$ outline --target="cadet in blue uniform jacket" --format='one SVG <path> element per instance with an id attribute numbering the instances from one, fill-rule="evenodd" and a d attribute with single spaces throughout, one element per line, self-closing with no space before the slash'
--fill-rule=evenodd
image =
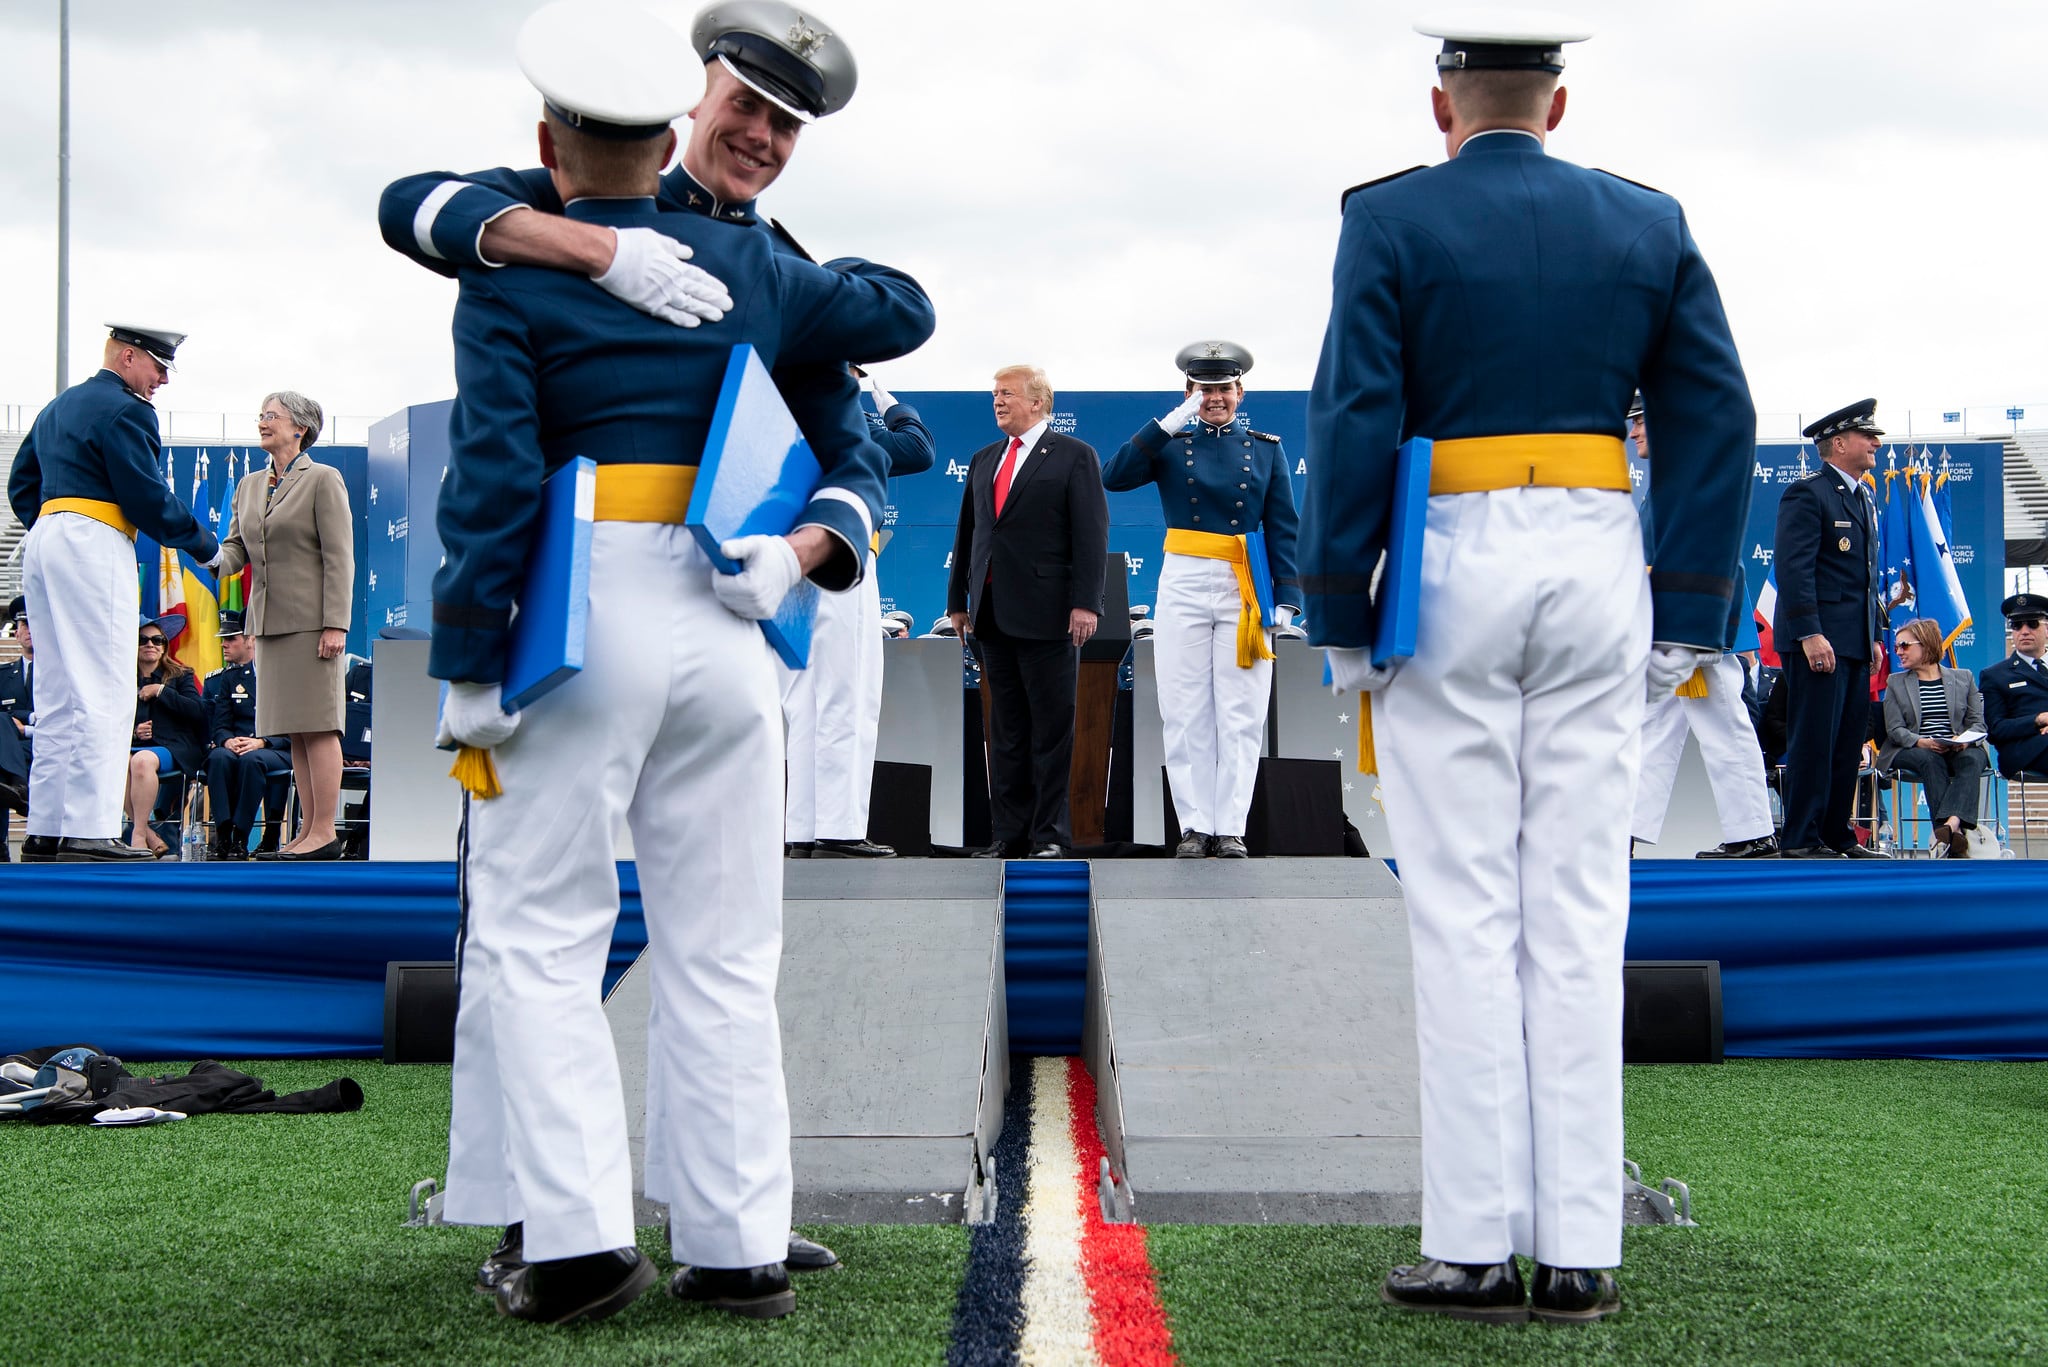
<path id="1" fill-rule="evenodd" d="M 205 776 L 215 828 L 215 858 L 245 860 L 250 852 L 247 841 L 260 806 L 269 814 L 260 849 L 278 848 L 282 810 L 291 771 L 289 737 L 255 735 L 257 677 L 253 661 L 254 641 L 244 633 L 242 614 L 226 610 L 220 614 L 220 639 L 227 665 L 205 680 L 204 696 L 210 745 L 205 764 Z"/>
<path id="2" fill-rule="evenodd" d="M 8 488 L 11 507 L 28 532 L 22 552 L 23 588 L 39 639 L 39 716 L 25 861 L 147 858 L 113 839 L 121 824 L 132 696 L 128 663 L 140 601 L 133 542 L 138 529 L 159 543 L 209 563 L 218 555 L 218 541 L 164 483 L 157 420 L 149 398 L 166 381 L 183 334 L 122 324 L 111 326 L 101 371 L 60 395 L 39 413 L 14 460 Z"/>
<path id="3" fill-rule="evenodd" d="M 1826 416 L 1804 430 L 1824 461 L 1822 469 L 1783 488 L 1776 516 L 1773 565 L 1778 594 L 1773 623 L 1774 641 L 1785 670 L 1780 686 L 1787 689 L 1787 742 L 1784 756 L 1782 853 L 1787 858 L 1883 857 L 1856 841 L 1851 825 L 1855 782 L 1869 725 L 1871 701 L 1868 687 L 1873 651 L 1884 631 L 1875 505 L 1860 477 L 1873 468 L 1882 431 L 1874 422 L 1875 399 L 1865 399 Z"/>
<path id="4" fill-rule="evenodd" d="M 1183 405 L 1161 419 L 1146 423 L 1103 467 L 1105 488 L 1121 492 L 1156 484 L 1168 530 L 1155 610 L 1154 648 L 1167 775 L 1182 834 L 1175 856 L 1245 858 L 1244 834 L 1265 736 L 1273 659 L 1248 571 L 1240 573 L 1249 533 L 1263 533 L 1277 627 L 1289 625 L 1300 600 L 1295 569 L 1297 522 L 1287 457 L 1277 436 L 1240 427 L 1237 414 L 1252 356 L 1234 342 L 1193 343 L 1175 357 L 1186 383 Z"/>
<path id="5" fill-rule="evenodd" d="M 2006 599 L 2001 608 L 2014 637 L 2014 653 L 1983 671 L 1980 682 L 1988 737 L 1996 748 L 2000 773 L 2012 778 L 2023 770 L 2036 777 L 2048 776 L 2048 596 L 2022 592 Z"/>
<path id="6" fill-rule="evenodd" d="M 1564 116 L 1563 45 L 1589 33 L 1544 31 L 1554 16 L 1501 14 L 1425 31 L 1445 40 L 1432 105 L 1451 160 L 1357 188 L 1345 197 L 1330 320 L 1307 411 L 1307 493 L 1299 562 L 1310 639 L 1328 646 L 1336 684 L 1367 690 L 1386 813 L 1410 914 L 1422 1087 L 1422 1264 L 1395 1268 L 1381 1291 L 1396 1306 L 1483 1319 L 1597 1319 L 1620 1306 L 1609 1269 L 1621 1260 L 1621 964 L 1628 906 L 1628 827 L 1646 693 L 1666 694 L 1730 644 L 1730 607 L 1752 476 L 1754 411 L 1717 289 L 1674 198 L 1548 155 L 1544 137 Z M 1396 447 L 1414 435 L 1435 439 L 1419 583 L 1405 583 L 1420 618 L 1413 657 L 1380 669 L 1370 659 L 1378 608 L 1370 590 L 1388 540 Z M 1647 576 L 1622 439 L 1624 415 L 1638 386 L 1658 439 L 1651 463 L 1654 571 Z M 1538 1264 L 1528 1300 L 1514 1254 Z"/>
<path id="7" fill-rule="evenodd" d="M 30 730 L 34 713 L 33 688 L 33 642 L 24 597 L 16 596 L 6 615 L 23 655 L 0 666 L 0 863 L 9 861 L 8 832 L 13 811 L 26 810 L 28 781 L 32 759 Z"/>

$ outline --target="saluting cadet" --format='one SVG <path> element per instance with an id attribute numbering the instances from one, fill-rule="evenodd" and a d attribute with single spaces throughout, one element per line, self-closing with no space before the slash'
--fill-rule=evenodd
<path id="1" fill-rule="evenodd" d="M 1675 694 L 1649 704 L 1643 727 L 1641 769 L 1630 836 L 1650 845 L 1659 841 L 1688 732 L 1697 737 L 1724 838 L 1716 848 L 1698 852 L 1699 859 L 1767 858 L 1778 853 L 1761 750 L 1744 695 L 1745 675 L 1739 651 L 1756 649 L 1756 633 L 1745 592 L 1731 600 L 1731 634 L 1735 648 L 1703 666 Z M 1636 395 L 1627 416 L 1629 434 L 1640 460 L 1652 460 L 1641 394 Z"/>
<path id="2" fill-rule="evenodd" d="M 843 109 L 854 93 L 858 71 L 844 38 L 814 14 L 781 0 L 735 0 L 703 8 L 692 23 L 692 43 L 705 71 L 705 94 L 695 108 L 681 162 L 661 179 L 658 207 L 701 215 L 768 234 L 779 250 L 810 259 L 782 225 L 760 215 L 755 201 L 785 169 L 805 125 Z M 688 259 L 690 249 L 666 236 L 585 223 L 566 216 L 546 171 L 499 169 L 462 176 L 439 171 L 402 178 L 387 187 L 380 203 L 380 224 L 387 246 L 446 276 L 463 267 L 527 264 L 580 272 L 632 306 L 685 327 L 719 316 L 718 291 Z M 773 376 L 813 449 L 827 465 L 858 456 L 873 465 L 876 484 L 868 519 L 878 519 L 886 458 L 869 439 L 856 384 L 843 364 L 786 365 Z M 850 256 L 825 262 L 829 269 L 867 277 L 896 296 L 897 306 L 923 309 L 927 332 L 935 325 L 929 299 L 908 275 Z M 846 360 L 878 360 L 890 354 L 862 342 Z"/>
<path id="3" fill-rule="evenodd" d="M 1786 858 L 1887 858 L 1857 841 L 1851 823 L 1855 783 L 1869 726 L 1871 664 L 1884 632 L 1876 505 L 1863 476 L 1874 468 L 1882 430 L 1876 423 L 1874 397 L 1841 408 L 1803 429 L 1824 463 L 1820 470 L 1784 487 L 1776 514 L 1773 566 L 1778 594 L 1772 629 L 1784 670 L 1779 686 L 1786 689 L 1787 742 L 1784 754 L 1782 855 Z"/>
<path id="4" fill-rule="evenodd" d="M 219 636 L 226 665 L 205 680 L 204 697 L 211 748 L 206 756 L 205 779 L 215 826 L 214 858 L 228 860 L 249 858 L 248 842 L 259 807 L 265 808 L 268 819 L 260 849 L 275 850 L 279 843 L 282 808 L 292 766 L 289 737 L 256 735 L 256 676 L 253 639 L 245 633 L 243 614 L 229 609 L 219 614 Z"/>
<path id="5" fill-rule="evenodd" d="M 1432 105 L 1451 160 L 1353 189 L 1345 198 L 1331 316 L 1308 409 L 1308 483 L 1300 564 L 1310 640 L 1327 645 L 1335 683 L 1369 690 L 1387 816 L 1409 911 L 1421 1078 L 1423 1263 L 1394 1269 L 1381 1292 L 1396 1307 L 1512 1322 L 1531 1314 L 1514 1254 L 1534 1257 L 1533 1313 L 1570 1322 L 1614 1313 L 1621 1238 L 1621 973 L 1628 900 L 1627 830 L 1646 692 L 1659 698 L 1728 645 L 1729 610 L 1750 485 L 1754 411 L 1717 291 L 1676 201 L 1656 191 L 1546 155 L 1545 136 L 1564 116 L 1563 46 L 1591 35 L 1552 16 L 1506 12 L 1417 28 L 1443 41 Z M 1435 440 L 1419 586 L 1416 650 L 1403 665 L 1374 668 L 1372 580 L 1387 544 L 1397 444 L 1418 434 Z M 1647 576 L 1622 439 L 1622 416 L 1638 386 L 1660 440 L 1651 475 L 1656 570 Z"/>
<path id="6" fill-rule="evenodd" d="M 480 1273 L 506 1315 L 555 1322 L 608 1315 L 628 1304 L 655 1276 L 633 1246 L 632 1180 L 616 1062 L 598 991 L 618 906 L 612 837 L 622 819 L 632 829 L 648 922 L 652 987 L 645 1194 L 669 1207 L 677 1296 L 758 1317 L 794 1308 L 784 1267 L 791 1199 L 789 1125 L 774 997 L 780 949 L 782 732 L 770 653 L 758 626 L 803 574 L 834 590 L 858 577 L 879 489 L 858 457 L 832 463 L 789 537 L 744 537 L 723 547 L 744 571 L 718 576 L 682 522 L 732 346 L 747 342 L 769 363 L 842 357 L 857 343 L 893 355 L 927 340 L 930 312 L 864 276 L 827 270 L 776 251 L 766 233 L 655 209 L 657 175 L 676 144 L 666 121 L 688 108 L 700 69 L 677 33 L 636 7 L 550 5 L 530 18 L 519 43 L 521 65 L 547 102 L 539 148 L 569 215 L 587 224 L 662 232 L 689 246 L 736 302 L 721 323 L 686 331 L 639 312 L 570 273 L 522 268 L 462 271 L 454 324 L 458 389 L 437 523 L 447 558 L 436 578 L 430 673 L 449 682 L 443 732 L 459 744 L 494 750 L 503 794 L 465 804 L 463 934 L 446 1217 L 453 1223 L 508 1224 L 506 1243 Z M 546 475 L 578 455 L 598 463 L 584 670 L 516 715 L 500 708 L 509 626 Z M 575 1104 L 561 1104 L 565 1077 L 576 1078 Z"/>
<path id="7" fill-rule="evenodd" d="M 2024 591 L 2007 598 L 2000 607 L 2014 638 L 2012 655 L 1984 669 L 1980 680 L 1988 739 L 1996 746 L 2000 773 L 2010 778 L 2025 771 L 2037 781 L 2048 776 L 2048 624 L 2048 597 Z"/>
<path id="8" fill-rule="evenodd" d="M 1175 853 L 1178 858 L 1245 858 L 1244 834 L 1265 734 L 1273 658 L 1247 558 L 1246 535 L 1263 532 L 1277 627 L 1289 626 L 1298 607 L 1294 555 L 1298 527 L 1287 461 L 1279 437 L 1240 425 L 1237 415 L 1252 354 L 1230 341 L 1191 343 L 1174 360 L 1185 379 L 1185 401 L 1171 413 L 1145 425 L 1115 453 L 1102 470 L 1106 489 L 1122 492 L 1157 484 L 1167 526 L 1153 635 L 1168 782 L 1183 829 Z"/>
<path id="9" fill-rule="evenodd" d="M 869 543 L 867 572 L 850 593 L 820 596 L 807 668 L 793 671 L 780 664 L 788 750 L 786 837 L 790 856 L 826 858 L 892 858 L 896 850 L 867 839 L 883 680 L 882 635 L 879 583 L 875 571 L 883 534 L 878 531 Z M 935 441 L 914 407 L 898 401 L 870 377 L 875 412 L 865 414 L 872 439 L 888 458 L 887 476 L 893 479 L 925 472 L 935 461 Z M 853 366 L 856 379 L 865 373 Z"/>
<path id="10" fill-rule="evenodd" d="M 218 555 L 218 541 L 164 482 L 157 416 L 149 400 L 168 378 L 184 333 L 111 323 L 100 371 L 61 394 L 40 412 L 14 458 L 8 493 L 12 509 L 28 532 L 22 554 L 24 595 L 38 635 L 38 721 L 23 858 L 29 862 L 150 859 L 151 853 L 119 842 L 134 705 L 132 658 L 140 590 L 133 542 L 139 529 L 166 547 L 186 551 L 210 567 Z"/>

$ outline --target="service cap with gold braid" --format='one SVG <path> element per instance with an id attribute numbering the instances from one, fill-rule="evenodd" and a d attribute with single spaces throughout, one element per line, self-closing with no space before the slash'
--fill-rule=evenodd
<path id="1" fill-rule="evenodd" d="M 1878 426 L 1874 417 L 1877 402 L 1876 398 L 1866 398 L 1841 408 L 1806 426 L 1801 432 L 1807 439 L 1818 442 L 1846 432 L 1857 432 L 1876 437 L 1884 436 L 1884 429 Z"/>

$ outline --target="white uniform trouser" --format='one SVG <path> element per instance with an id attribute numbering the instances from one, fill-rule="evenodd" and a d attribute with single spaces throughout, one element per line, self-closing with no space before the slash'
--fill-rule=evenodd
<path id="1" fill-rule="evenodd" d="M 1640 778 L 1631 832 L 1635 838 L 1654 845 L 1660 838 L 1688 729 L 1697 737 L 1717 809 L 1724 843 L 1751 841 L 1774 833 L 1761 751 L 1742 693 L 1744 677 L 1740 658 L 1725 652 L 1706 671 L 1708 694 L 1702 698 L 1670 697 L 1650 706 L 1644 721 Z"/>
<path id="2" fill-rule="evenodd" d="M 28 835 L 90 839 L 113 838 L 120 832 L 135 707 L 133 657 L 139 610 L 139 580 L 134 544 L 120 531 L 81 514 L 61 512 L 40 517 L 28 532 L 23 546 L 23 588 L 35 639 L 36 732 L 29 787 L 30 809 L 25 825 Z"/>
<path id="3" fill-rule="evenodd" d="M 788 771 L 785 838 L 794 844 L 826 839 L 859 841 L 866 839 L 879 723 L 883 669 L 879 586 L 871 555 L 862 582 L 845 592 L 820 594 L 808 667 L 799 671 L 777 664 L 788 731 Z"/>
<path id="4" fill-rule="evenodd" d="M 1622 965 L 1629 896 L 1626 820 L 1634 798 L 1651 611 L 1637 517 L 1626 492 L 1529 488 L 1429 498 L 1417 652 L 1372 704 L 1388 824 L 1409 911 L 1419 1044 L 1424 1182 L 1421 1251 L 1425 1257 L 1465 1263 L 1499 1263 L 1512 1251 L 1561 1268 L 1618 1265 L 1622 1217 Z"/>
<path id="5" fill-rule="evenodd" d="M 1243 836 L 1257 776 L 1271 688 L 1271 660 L 1241 669 L 1237 663 L 1238 623 L 1242 602 L 1235 569 L 1229 562 L 1166 552 L 1161 566 L 1153 636 L 1166 767 L 1175 810 L 1181 829 L 1213 835 Z"/>
<path id="6" fill-rule="evenodd" d="M 619 902 L 612 836 L 622 816 L 631 826 L 646 919 L 651 984 L 645 1194 L 669 1205 L 675 1258 L 706 1267 L 750 1267 L 783 1259 L 791 1215 L 790 1133 L 775 996 L 781 941 L 782 862 L 776 814 L 783 745 L 769 649 L 757 626 L 725 611 L 710 590 L 710 566 L 684 527 L 602 521 L 593 536 L 586 665 L 581 673 L 525 710 L 518 732 L 494 752 L 504 795 L 468 803 L 465 900 L 446 1219 L 463 1225 L 523 1222 L 526 1257 L 555 1260 L 635 1243 L 627 1134 L 616 1057 L 598 994 Z"/>

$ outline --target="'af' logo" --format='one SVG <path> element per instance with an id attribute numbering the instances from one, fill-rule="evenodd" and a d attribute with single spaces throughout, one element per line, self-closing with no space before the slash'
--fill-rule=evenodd
<path id="1" fill-rule="evenodd" d="M 1143 557 L 1126 555 L 1130 575 L 1134 577 L 1140 573 L 1145 562 Z"/>
<path id="2" fill-rule="evenodd" d="M 942 568 L 949 571 L 953 568 L 954 556 L 953 551 L 946 554 Z"/>
<path id="3" fill-rule="evenodd" d="M 1767 566 L 1771 563 L 1774 553 L 1772 549 L 1764 547 L 1758 542 L 1752 552 L 1751 558 L 1759 563 Z"/>
<path id="4" fill-rule="evenodd" d="M 969 469 L 968 465 L 950 459 L 945 473 L 956 479 L 956 483 L 963 482 L 967 476 Z"/>

